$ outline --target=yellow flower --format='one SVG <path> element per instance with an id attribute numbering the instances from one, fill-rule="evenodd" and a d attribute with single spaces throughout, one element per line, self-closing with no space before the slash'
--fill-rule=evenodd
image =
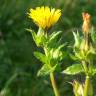
<path id="1" fill-rule="evenodd" d="M 28 12 L 29 18 L 33 19 L 34 22 L 40 27 L 44 29 L 48 29 L 49 28 L 56 23 L 61 15 L 61 10 L 57 9 L 57 10 L 54 8 L 50 8 L 47 6 L 44 7 L 44 6 L 40 7 L 36 7 L 36 9 L 30 9 L 30 10 L 29 14 Z"/>

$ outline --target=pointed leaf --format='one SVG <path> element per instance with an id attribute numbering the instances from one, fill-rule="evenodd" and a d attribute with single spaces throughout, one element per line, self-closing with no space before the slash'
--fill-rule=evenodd
<path id="1" fill-rule="evenodd" d="M 64 44 L 61 45 L 57 48 L 55 50 L 53 49 L 52 57 L 58 59 L 62 58 L 63 56 L 63 51 L 60 50 L 64 47 Z"/>
<path id="2" fill-rule="evenodd" d="M 74 37 L 75 41 L 74 47 L 79 47 L 81 42 L 79 33 L 77 32 L 78 33 L 73 32 Z"/>
<path id="3" fill-rule="evenodd" d="M 35 44 L 37 40 L 36 39 L 36 33 L 35 32 L 31 32 L 33 39 L 35 42 Z"/>
<path id="4" fill-rule="evenodd" d="M 67 67 L 68 68 L 64 70 L 63 73 L 70 75 L 75 75 L 79 73 L 84 72 L 84 70 L 81 64 L 74 64 L 74 65 Z"/>
<path id="5" fill-rule="evenodd" d="M 47 57 L 43 54 L 39 52 L 34 52 L 35 57 L 41 61 L 41 62 L 46 64 L 47 62 Z"/>
<path id="6" fill-rule="evenodd" d="M 71 57 L 71 60 L 72 58 L 75 62 L 75 60 L 79 60 L 78 59 L 75 55 L 71 54 L 68 55 Z"/>
<path id="7" fill-rule="evenodd" d="M 50 41 L 55 39 L 58 38 L 58 37 L 61 33 L 61 31 L 57 31 L 59 32 L 55 32 L 50 35 Z"/>
<path id="8" fill-rule="evenodd" d="M 44 76 L 49 74 L 54 71 L 55 71 L 55 70 L 57 66 L 58 65 L 56 65 L 52 67 L 50 65 L 46 64 L 44 64 L 42 68 L 38 71 L 37 76 Z"/>
<path id="9" fill-rule="evenodd" d="M 36 34 L 33 30 L 29 29 L 26 29 L 27 31 L 31 33 L 34 41 L 36 42 Z"/>
<path id="10" fill-rule="evenodd" d="M 57 31 L 59 32 L 55 32 L 50 35 L 48 42 L 48 46 L 51 46 L 49 47 L 56 45 L 58 44 L 56 43 L 58 43 L 60 39 L 61 31 Z"/>

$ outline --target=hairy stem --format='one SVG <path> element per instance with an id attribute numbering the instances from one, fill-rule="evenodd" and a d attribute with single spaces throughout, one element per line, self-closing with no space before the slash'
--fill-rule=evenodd
<path id="1" fill-rule="evenodd" d="M 54 92 L 55 96 L 60 96 L 57 88 L 55 80 L 54 75 L 53 73 L 50 73 L 50 78 L 51 82 Z"/>

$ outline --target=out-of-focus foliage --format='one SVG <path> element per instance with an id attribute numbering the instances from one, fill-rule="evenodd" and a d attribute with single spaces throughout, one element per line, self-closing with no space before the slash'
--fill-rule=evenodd
<path id="1" fill-rule="evenodd" d="M 80 29 L 82 25 L 82 21 L 81 14 L 84 10 L 85 11 L 89 12 L 92 16 L 92 23 L 95 27 L 96 25 L 96 0 L 0 0 L 0 88 L 1 92 L 0 94 L 3 96 L 53 96 L 51 86 L 49 80 L 49 79 L 46 75 L 46 78 L 37 77 L 36 74 L 37 74 L 37 70 L 41 67 L 40 62 L 34 57 L 33 52 L 37 50 L 37 48 L 33 41 L 33 40 L 30 33 L 26 31 L 26 28 L 31 28 L 36 31 L 38 29 L 32 21 L 28 18 L 27 13 L 29 10 L 29 8 L 34 8 L 38 6 L 47 5 L 51 7 L 60 8 L 62 11 L 62 15 L 60 20 L 59 21 L 50 31 L 51 32 L 55 30 L 61 30 L 65 33 L 63 34 L 64 40 L 63 38 L 62 42 L 68 41 L 72 41 L 70 43 L 74 42 L 72 38 L 72 30 L 79 29 Z M 58 73 L 56 76 L 57 84 L 59 88 L 60 93 L 64 96 L 65 93 L 66 95 L 67 96 L 72 96 L 72 90 L 71 85 L 63 81 L 70 81 L 73 79 Z M 69 59 L 71 58 L 66 58 L 64 64 L 62 65 L 62 69 L 63 69 L 73 62 Z"/>

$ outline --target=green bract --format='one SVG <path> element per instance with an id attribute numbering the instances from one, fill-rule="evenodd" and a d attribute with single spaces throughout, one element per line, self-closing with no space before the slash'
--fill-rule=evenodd
<path id="1" fill-rule="evenodd" d="M 33 39 L 38 47 L 45 45 L 44 44 L 44 40 L 46 40 L 46 36 L 44 34 L 44 30 L 40 28 L 39 29 L 37 33 L 37 34 L 33 31 L 31 31 L 31 32 Z"/>

